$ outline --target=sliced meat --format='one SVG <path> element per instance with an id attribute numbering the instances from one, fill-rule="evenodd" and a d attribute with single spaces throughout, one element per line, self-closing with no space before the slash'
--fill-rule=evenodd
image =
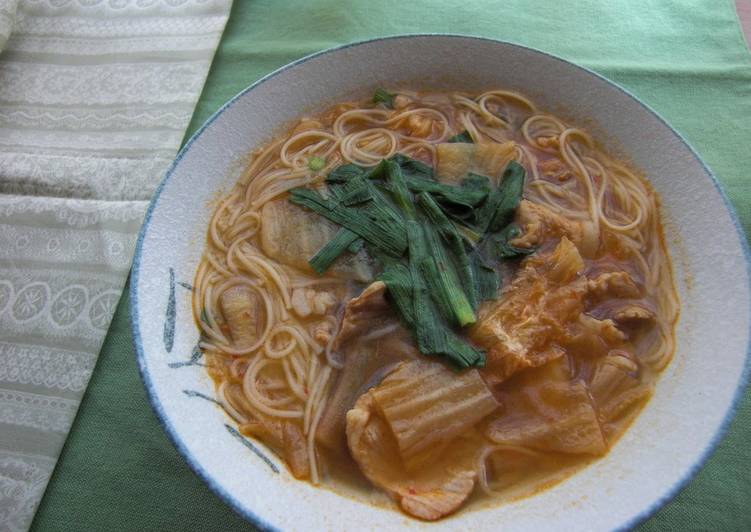
<path id="1" fill-rule="evenodd" d="M 616 309 L 613 315 L 613 321 L 620 323 L 649 322 L 655 319 L 655 312 L 645 306 L 631 303 L 632 304 L 626 304 Z"/>
<path id="2" fill-rule="evenodd" d="M 622 271 L 603 272 L 587 282 L 590 294 L 598 298 L 603 299 L 610 297 L 623 298 L 635 298 L 639 297 L 640 291 L 637 285 L 629 273 Z"/>
<path id="3" fill-rule="evenodd" d="M 579 318 L 578 323 L 582 328 L 601 338 L 609 344 L 614 345 L 626 340 L 626 335 L 620 330 L 616 326 L 615 322 L 609 319 L 599 319 L 583 314 Z"/>
<path id="4" fill-rule="evenodd" d="M 612 349 L 621 345 L 627 338 L 626 334 L 618 328 L 612 320 L 608 319 L 601 320 L 585 314 L 581 314 L 576 321 L 569 324 L 564 338 L 562 342 L 566 347 L 566 351 L 576 356 L 592 358 L 604 356 Z"/>
<path id="5" fill-rule="evenodd" d="M 324 321 L 314 325 L 311 329 L 311 334 L 314 340 L 321 345 L 326 346 L 330 342 L 334 335 L 335 331 L 335 325 L 328 321 Z"/>
<path id="6" fill-rule="evenodd" d="M 489 422 L 485 431 L 487 437 L 498 444 L 519 446 L 536 450 L 577 454 L 603 455 L 607 450 L 607 442 L 585 383 L 571 380 L 569 367 L 564 359 L 559 359 L 544 366 L 518 375 L 498 392 L 505 409 Z"/>
<path id="7" fill-rule="evenodd" d="M 256 419 L 252 419 L 239 427 L 241 433 L 261 441 L 267 445 L 277 453 L 281 452 L 282 456 L 293 475 L 298 479 L 309 478 L 310 470 L 305 438 L 299 425 L 293 421 L 284 421 L 260 415 Z"/>
<path id="8" fill-rule="evenodd" d="M 318 250 L 330 240 L 338 230 L 337 226 L 319 215 L 291 204 L 286 198 L 267 202 L 261 210 L 261 226 L 260 237 L 262 249 L 266 255 L 284 264 L 312 274 L 308 261 Z M 366 282 L 373 278 L 373 268 L 366 251 L 362 250 L 356 254 L 345 253 L 336 260 L 328 271 L 334 276 Z"/>
<path id="9" fill-rule="evenodd" d="M 367 287 L 358 297 L 351 300 L 346 304 L 342 324 L 333 344 L 334 352 L 345 363 L 333 386 L 330 397 L 316 433 L 316 440 L 329 449 L 341 450 L 346 446 L 345 433 L 345 421 L 347 411 L 352 408 L 357 398 L 369 388 L 378 383 L 388 369 L 393 368 L 398 362 L 417 357 L 419 353 L 411 341 L 409 335 L 401 326 L 384 297 L 385 285 L 380 280 Z M 393 329 L 392 333 L 370 340 L 366 338 L 375 331 L 384 330 Z"/>
<path id="10" fill-rule="evenodd" d="M 638 300 L 609 298 L 589 310 L 588 313 L 597 319 L 609 320 L 619 327 L 625 328 L 627 330 L 632 330 L 640 326 L 653 325 L 656 313 L 653 303 L 643 299 Z"/>
<path id="11" fill-rule="evenodd" d="M 236 285 L 225 290 L 219 298 L 223 316 L 228 328 L 234 344 L 238 347 L 250 347 L 261 337 L 264 317 L 259 295 L 250 287 L 243 285 Z"/>
<path id="12" fill-rule="evenodd" d="M 298 479 L 310 478 L 310 466 L 306 443 L 306 440 L 301 429 L 297 423 L 291 422 L 284 422 L 282 425 L 282 441 L 284 454 L 284 458 L 292 473 Z"/>
<path id="13" fill-rule="evenodd" d="M 616 325 L 630 331 L 642 326 L 652 324 L 656 315 L 654 304 L 646 299 L 642 298 L 643 290 L 628 272 L 617 269 L 610 271 L 598 272 L 588 281 L 589 299 L 593 306 L 587 313 L 598 319 L 612 321 Z M 605 267 L 615 267 L 612 264 Z"/>
<path id="14" fill-rule="evenodd" d="M 386 384 L 385 380 L 380 386 L 362 395 L 357 401 L 353 409 L 347 413 L 347 438 L 350 452 L 364 474 L 372 483 L 388 492 L 406 513 L 425 520 L 436 520 L 457 510 L 471 494 L 476 478 L 475 461 L 482 444 L 482 439 L 469 421 L 462 435 L 451 437 L 447 434 L 445 439 L 433 442 L 433 446 L 440 448 L 441 452 L 431 454 L 431 460 L 420 460 L 421 468 L 411 472 L 406 469 L 400 457 L 402 452 L 398 440 L 382 412 L 378 402 L 379 389 Z M 414 417 L 414 422 L 419 424 L 419 417 Z"/>
<path id="15" fill-rule="evenodd" d="M 436 177 L 444 183 L 457 184 L 467 177 L 468 173 L 473 173 L 489 177 L 493 183 L 497 185 L 507 164 L 515 158 L 515 143 L 511 141 L 502 144 L 494 143 L 475 144 L 471 143 L 442 143 L 437 145 Z"/>
<path id="16" fill-rule="evenodd" d="M 335 341 L 334 349 L 339 349 L 350 340 L 357 337 L 367 331 L 371 331 L 388 320 L 396 320 L 385 297 L 386 285 L 381 281 L 377 281 L 367 286 L 359 296 L 350 300 L 346 305 L 339 333 Z"/>
<path id="17" fill-rule="evenodd" d="M 547 240 L 565 237 L 572 241 L 584 257 L 593 257 L 599 245 L 598 238 L 599 236 L 590 223 L 586 222 L 569 220 L 554 212 L 546 206 L 526 200 L 522 200 L 516 212 L 516 222 L 522 228 L 523 234 L 510 242 L 513 246 L 526 249 L 538 247 Z"/>
<path id="18" fill-rule="evenodd" d="M 291 301 L 292 307 L 295 313 L 300 317 L 307 317 L 311 315 L 324 315 L 330 311 L 337 301 L 336 296 L 331 292 L 323 290 L 319 291 L 309 288 L 295 288 L 292 292 Z"/>

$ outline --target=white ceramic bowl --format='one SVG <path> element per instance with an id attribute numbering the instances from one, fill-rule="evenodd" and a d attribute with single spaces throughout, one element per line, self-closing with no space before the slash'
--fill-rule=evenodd
<path id="1" fill-rule="evenodd" d="M 139 238 L 131 282 L 131 311 L 134 340 L 142 376 L 153 406 L 168 435 L 193 470 L 236 511 L 262 528 L 330 530 L 410 529 L 599 530 L 629 527 L 645 519 L 680 490 L 693 476 L 719 441 L 745 385 L 750 322 L 749 261 L 746 240 L 729 204 L 711 172 L 681 136 L 637 98 L 597 74 L 543 52 L 503 42 L 463 36 L 423 35 L 385 38 L 327 50 L 301 59 L 263 78 L 229 101 L 189 140 L 166 175 L 151 204 Z M 474 511 L 470 510 L 433 524 L 413 520 L 396 511 L 375 507 L 294 480 L 280 461 L 263 447 L 240 436 L 224 413 L 211 400 L 215 393 L 195 350 L 198 333 L 190 315 L 190 283 L 203 248 L 210 214 L 207 203 L 236 183 L 244 156 L 296 117 L 335 102 L 371 93 L 376 86 L 474 90 L 499 87 L 522 91 L 544 109 L 561 111 L 604 139 L 606 148 L 623 154 L 645 173 L 662 198 L 664 224 L 682 304 L 675 358 L 660 379 L 654 396 L 637 420 L 606 457 L 549 490 L 511 504 Z"/>

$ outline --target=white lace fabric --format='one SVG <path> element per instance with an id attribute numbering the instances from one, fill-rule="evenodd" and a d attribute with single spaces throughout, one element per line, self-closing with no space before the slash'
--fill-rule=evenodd
<path id="1" fill-rule="evenodd" d="M 136 237 L 150 196 L 178 149 L 205 80 L 231 6 L 231 0 L 0 0 L 0 249 L 0 531 L 18 531 L 28 529 L 84 393 L 130 267 Z"/>

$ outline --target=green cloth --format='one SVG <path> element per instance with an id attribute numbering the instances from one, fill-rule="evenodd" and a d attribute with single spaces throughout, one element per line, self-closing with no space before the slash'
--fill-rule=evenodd
<path id="1" fill-rule="evenodd" d="M 495 37 L 543 49 L 594 69 L 636 93 L 685 135 L 723 182 L 747 232 L 751 227 L 751 209 L 749 205 L 751 160 L 751 57 L 744 43 L 731 0 L 626 0 L 562 2 L 498 1 L 426 1 L 286 0 L 237 0 L 191 126 L 193 131 L 223 102 L 267 72 L 306 54 L 338 44 L 390 34 L 424 32 L 451 32 Z M 195 477 L 169 442 L 151 410 L 137 371 L 129 327 L 127 294 L 120 303 L 86 395 L 32 528 L 43 530 L 244 530 L 250 528 Z M 751 530 L 751 395 L 747 392 L 726 438 L 693 482 L 641 528 L 645 530 Z"/>

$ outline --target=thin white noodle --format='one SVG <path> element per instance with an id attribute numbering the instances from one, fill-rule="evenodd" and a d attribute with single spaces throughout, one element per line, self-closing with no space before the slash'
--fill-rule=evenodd
<path id="1" fill-rule="evenodd" d="M 281 278 L 281 274 L 272 266 L 268 260 L 263 258 L 258 255 L 247 255 L 239 253 L 235 255 L 247 266 L 255 265 L 263 271 L 266 275 L 276 286 L 282 298 L 285 309 L 291 309 L 291 303 L 289 291 L 286 281 Z"/>
<path id="2" fill-rule="evenodd" d="M 334 316 L 329 316 L 325 319 L 333 326 L 330 334 L 330 338 L 325 347 L 324 353 L 327 361 L 330 366 L 338 370 L 342 369 L 344 367 L 343 363 L 335 358 L 333 351 L 333 345 L 336 339 L 336 337 L 339 331 L 339 320 Z"/>
<path id="3" fill-rule="evenodd" d="M 303 350 L 303 355 L 307 357 L 309 347 L 300 330 L 295 327 L 288 325 L 277 325 L 269 334 L 264 345 L 265 354 L 270 358 L 278 359 L 285 357 L 297 347 Z M 276 350 L 270 346 L 275 336 L 282 333 L 285 333 L 290 336 L 291 340 L 283 349 Z"/>
<path id="4" fill-rule="evenodd" d="M 310 465 L 311 475 L 311 481 L 314 485 L 319 483 L 319 475 L 317 459 L 315 448 L 315 435 L 321 418 L 325 409 L 325 399 L 322 399 L 325 393 L 326 387 L 328 383 L 331 372 L 331 367 L 325 367 L 319 380 L 320 383 L 319 404 L 311 424 L 310 430 L 307 436 L 307 448 Z"/>
<path id="5" fill-rule="evenodd" d="M 217 391 L 217 393 L 221 401 L 223 407 L 228 414 L 240 424 L 246 424 L 248 421 L 247 417 L 234 408 L 230 402 L 227 398 L 226 393 L 226 388 L 230 383 L 226 381 L 221 383 Z"/>
<path id="6" fill-rule="evenodd" d="M 305 391 L 304 387 L 300 383 L 298 379 L 293 373 L 289 360 L 282 360 L 282 365 L 286 380 L 288 385 L 293 392 L 300 400 L 304 401 L 308 401 L 308 395 Z"/>
<path id="7" fill-rule="evenodd" d="M 298 409 L 292 410 L 282 410 L 269 405 L 269 401 L 262 396 L 256 389 L 256 379 L 258 372 L 270 362 L 270 360 L 258 357 L 249 365 L 243 380 L 243 390 L 246 397 L 257 410 L 270 416 L 283 418 L 294 419 L 303 417 L 303 411 Z"/>
<path id="8" fill-rule="evenodd" d="M 380 338 L 389 334 L 399 329 L 400 325 L 399 323 L 394 323 L 389 325 L 373 331 L 361 337 L 361 341 L 371 341 Z"/>

